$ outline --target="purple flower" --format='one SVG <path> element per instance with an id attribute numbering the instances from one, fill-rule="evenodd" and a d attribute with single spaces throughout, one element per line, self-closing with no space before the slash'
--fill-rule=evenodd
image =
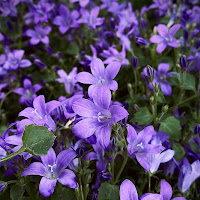
<path id="1" fill-rule="evenodd" d="M 190 164 L 186 158 L 185 157 L 180 167 L 178 182 L 178 187 L 182 192 L 186 192 L 190 187 L 193 182 L 198 178 L 200 177 L 200 161 L 198 160 L 197 160 L 191 164 Z"/>
<path id="2" fill-rule="evenodd" d="M 178 43 L 176 39 L 174 36 L 178 30 L 179 30 L 181 26 L 180 24 L 176 24 L 171 27 L 169 31 L 167 27 L 167 26 L 163 24 L 159 24 L 157 27 L 157 32 L 158 30 L 159 35 L 155 35 L 150 38 L 150 42 L 153 43 L 158 43 L 157 49 L 157 53 L 162 53 L 167 46 L 173 47 L 176 48 L 178 47 Z"/>
<path id="3" fill-rule="evenodd" d="M 47 197 L 51 196 L 54 191 L 57 181 L 64 185 L 69 187 L 72 188 L 77 188 L 78 186 L 77 182 L 76 181 L 76 176 L 73 171 L 69 170 L 70 169 L 65 169 L 73 159 L 74 158 L 76 157 L 76 153 L 72 150 L 65 150 L 59 153 L 57 157 L 53 149 L 51 148 L 46 156 L 41 156 L 42 163 L 38 162 L 35 162 L 29 165 L 24 171 L 21 176 L 33 175 L 37 175 L 42 176 L 39 187 L 39 190 L 43 197 Z"/>
<path id="4" fill-rule="evenodd" d="M 1 83 L 0 86 L 0 100 L 4 98 L 5 94 L 5 92 L 1 92 L 2 89 L 6 87 L 7 87 L 8 84 L 6 83 Z"/>
<path id="5" fill-rule="evenodd" d="M 72 106 L 72 108 L 76 114 L 83 117 L 84 118 L 80 121 L 72 128 L 74 135 L 80 138 L 87 138 L 95 134 L 97 138 L 97 140 L 104 149 L 109 145 L 111 132 L 111 126 L 115 123 L 123 119 L 128 116 L 128 112 L 125 109 L 118 105 L 111 105 L 111 93 L 107 86 L 101 86 L 94 92 L 93 97 L 93 102 L 89 100 L 85 99 L 81 99 L 76 101 Z"/>
<path id="6" fill-rule="evenodd" d="M 32 84 L 30 80 L 28 79 L 24 79 L 23 84 L 24 88 L 18 88 L 12 91 L 15 93 L 21 95 L 20 102 L 19 100 L 20 104 L 22 104 L 26 103 L 27 100 L 29 100 L 33 101 L 37 96 L 35 93 L 39 91 L 42 87 L 40 84 L 36 84 L 32 86 Z"/>
<path id="7" fill-rule="evenodd" d="M 75 10 L 71 12 L 69 10 L 65 5 L 60 5 L 59 10 L 59 16 L 56 16 L 53 21 L 53 25 L 54 24 L 59 26 L 59 29 L 60 33 L 64 34 L 65 33 L 71 28 L 75 28 L 79 27 L 79 25 L 77 21 L 77 19 L 79 16 L 79 12 Z"/>
<path id="8" fill-rule="evenodd" d="M 34 123 L 34 124 L 42 126 L 46 126 L 52 131 L 54 131 L 56 127 L 56 125 L 54 121 L 50 115 L 53 110 L 59 106 L 60 106 L 61 103 L 57 101 L 53 100 L 47 103 L 45 103 L 45 99 L 43 95 L 39 95 L 41 96 L 36 97 L 33 102 L 33 108 L 31 107 L 26 108 L 22 111 L 20 112 L 18 116 L 22 116 L 26 117 Z"/>
<path id="9" fill-rule="evenodd" d="M 111 90 L 115 91 L 118 89 L 118 85 L 116 81 L 114 80 L 113 80 L 116 76 L 120 68 L 120 63 L 115 61 L 115 62 L 110 63 L 105 69 L 103 62 L 99 59 L 98 58 L 94 58 L 91 63 L 90 65 L 92 74 L 91 74 L 87 72 L 81 72 L 77 74 L 76 79 L 78 82 L 86 84 L 92 84 L 88 89 L 88 93 L 91 98 L 93 97 L 93 93 L 95 92 L 97 88 L 103 85 L 105 85 Z"/>
<path id="10" fill-rule="evenodd" d="M 157 72 L 154 68 L 154 76 L 153 85 L 158 85 L 160 84 L 161 91 L 163 92 L 165 96 L 171 96 L 172 92 L 172 88 L 170 84 L 167 81 L 167 77 L 171 77 L 171 74 L 174 72 L 168 72 L 169 68 L 169 64 L 167 63 L 160 63 L 158 66 L 158 70 Z M 152 91 L 153 89 L 153 87 L 151 83 L 149 83 L 149 87 Z M 145 67 L 143 71 L 146 76 L 147 74 L 146 69 Z"/>
<path id="11" fill-rule="evenodd" d="M 35 45 L 39 43 L 40 42 L 44 43 L 45 44 L 49 44 L 49 39 L 47 35 L 48 35 L 52 28 L 50 26 L 46 26 L 44 29 L 41 24 L 36 24 L 35 27 L 35 31 L 31 29 L 29 29 L 26 31 L 26 35 L 29 37 L 31 37 L 30 44 Z"/>
<path id="12" fill-rule="evenodd" d="M 109 49 L 108 50 L 104 50 L 103 53 L 100 53 L 101 56 L 107 58 L 104 62 L 105 64 L 109 64 L 114 61 L 116 61 L 120 63 L 121 63 L 122 66 L 124 66 L 128 65 L 129 62 L 128 61 L 126 58 L 126 50 L 125 45 L 123 45 L 122 50 L 120 53 L 114 48 L 113 47 L 109 47 Z"/>
<path id="13" fill-rule="evenodd" d="M 90 1 L 91 0 L 70 0 L 70 3 L 80 2 L 79 3 L 81 7 L 86 7 L 87 5 Z"/>
<path id="14" fill-rule="evenodd" d="M 0 12 L 2 12 L 2 16 L 4 17 L 9 16 L 7 15 L 16 16 L 17 15 L 17 11 L 16 7 L 18 3 L 19 4 L 21 0 L 2 0 L 0 3 Z"/>
<path id="15" fill-rule="evenodd" d="M 0 34 L 0 41 L 4 40 L 5 37 L 4 36 L 1 32 Z"/>
<path id="16" fill-rule="evenodd" d="M 169 183 L 164 180 L 162 180 L 161 183 L 160 194 L 163 196 L 163 200 L 170 200 L 172 196 L 172 188 Z M 173 198 L 172 200 L 187 200 L 183 197 L 175 197 L 177 198 Z"/>
<path id="17" fill-rule="evenodd" d="M 135 156 L 137 160 L 143 168 L 147 170 L 147 171 L 150 170 L 150 162 L 149 164 L 148 159 L 147 155 L 150 154 L 157 154 L 164 150 L 164 147 L 157 145 L 149 144 L 150 140 L 151 140 L 154 133 L 155 132 L 153 126 L 148 126 L 141 131 L 137 134 L 136 130 L 130 125 L 128 123 L 127 128 L 128 133 L 127 138 L 128 144 L 127 148 L 129 155 L 131 158 L 135 158 Z"/>
<path id="18" fill-rule="evenodd" d="M 31 66 L 32 63 L 28 60 L 26 59 L 22 59 L 24 55 L 24 50 L 13 50 L 13 52 L 8 52 L 7 57 L 7 59 L 4 65 L 4 68 L 8 70 L 17 70 L 17 69 Z"/>
<path id="19" fill-rule="evenodd" d="M 26 24 L 28 24 L 33 21 L 35 23 L 33 24 L 38 24 L 38 22 L 48 22 L 48 20 L 50 17 L 51 16 L 50 11 L 54 8 L 54 4 L 51 4 L 47 2 L 40 0 L 37 5 L 33 4 L 32 3 L 29 7 L 30 13 L 26 14 L 24 17 L 26 20 Z"/>
<path id="20" fill-rule="evenodd" d="M 100 9 L 99 7 L 96 7 L 92 9 L 90 13 L 86 10 L 85 9 L 81 9 L 81 11 L 80 11 L 83 18 L 79 19 L 78 22 L 81 23 L 86 23 L 88 26 L 89 27 L 92 29 L 96 29 L 96 27 L 102 25 L 104 21 L 104 18 L 98 18 L 99 13 Z"/>
<path id="21" fill-rule="evenodd" d="M 138 197 L 137 191 L 134 184 L 130 181 L 131 180 L 126 179 L 121 183 L 120 188 L 120 200 L 138 200 Z M 139 199 L 142 200 L 164 200 L 162 196 L 163 195 L 158 194 L 154 194 L 149 193 L 142 195 Z"/>
<path id="22" fill-rule="evenodd" d="M 63 70 L 62 69 L 57 71 L 57 72 L 60 77 L 61 78 L 59 78 L 55 80 L 61 83 L 64 83 L 65 89 L 65 91 L 69 94 L 71 94 L 77 91 L 78 90 L 80 91 L 82 89 L 77 83 L 76 77 L 77 75 L 77 67 L 74 67 L 70 73 L 69 74 L 69 75 Z"/>
<path id="23" fill-rule="evenodd" d="M 154 4 L 150 5 L 149 8 L 150 9 L 158 8 L 159 9 L 163 11 L 166 11 L 169 7 L 172 2 L 172 0 L 165 0 L 167 1 L 159 0 L 153 0 Z"/>

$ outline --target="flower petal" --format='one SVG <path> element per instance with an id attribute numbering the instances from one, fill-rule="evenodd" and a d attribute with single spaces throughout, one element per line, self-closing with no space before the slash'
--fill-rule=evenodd
<path id="1" fill-rule="evenodd" d="M 102 63 L 101 59 L 97 58 L 93 58 L 93 60 L 92 60 L 90 65 L 92 74 L 96 77 L 98 78 L 103 77 L 104 77 L 105 73 L 105 68 L 103 62 Z"/>
<path id="2" fill-rule="evenodd" d="M 150 40 L 151 43 L 159 43 L 163 41 L 163 38 L 162 37 L 158 35 L 155 35 L 151 37 Z"/>
<path id="3" fill-rule="evenodd" d="M 170 28 L 169 33 L 171 36 L 174 36 L 179 29 L 180 29 L 181 25 L 180 24 L 176 24 L 174 25 Z"/>
<path id="4" fill-rule="evenodd" d="M 163 197 L 163 200 L 170 200 L 172 196 L 172 188 L 170 184 L 164 180 L 161 181 L 161 186 L 160 193 Z"/>
<path id="5" fill-rule="evenodd" d="M 132 143 L 133 141 L 137 139 L 137 132 L 136 131 L 131 125 L 127 124 L 127 133 L 128 131 L 127 139 L 128 143 Z"/>
<path id="6" fill-rule="evenodd" d="M 121 65 L 119 62 L 114 62 L 116 61 L 112 62 L 109 64 L 107 66 L 105 70 L 105 73 L 108 80 L 111 80 L 115 78 L 118 73 L 120 69 Z"/>
<path id="7" fill-rule="evenodd" d="M 159 54 L 163 52 L 167 46 L 167 44 L 163 43 L 161 43 L 157 45 L 157 53 L 159 53 Z"/>
<path id="8" fill-rule="evenodd" d="M 167 63 L 160 63 L 158 66 L 158 72 L 163 73 L 163 74 L 166 73 L 169 69 L 169 64 Z"/>
<path id="9" fill-rule="evenodd" d="M 39 162 L 34 162 L 28 166 L 22 173 L 21 176 L 34 175 L 45 176 L 45 168 L 43 164 Z"/>
<path id="10" fill-rule="evenodd" d="M 167 34 L 168 36 L 168 30 L 167 26 L 163 24 L 159 24 L 157 27 L 157 30 L 160 35 L 160 36 L 165 37 Z"/>
<path id="11" fill-rule="evenodd" d="M 162 82 L 161 84 L 160 82 L 161 91 L 165 93 L 163 94 L 166 96 L 171 96 L 172 92 L 172 88 L 170 84 L 167 82 Z"/>
<path id="12" fill-rule="evenodd" d="M 107 148 L 110 142 L 111 129 L 109 125 L 102 127 L 96 130 L 96 134 L 97 140 L 101 146 L 105 149 Z"/>
<path id="13" fill-rule="evenodd" d="M 40 157 L 42 161 L 42 162 L 45 166 L 52 165 L 53 166 L 56 162 L 56 155 L 54 150 L 52 149 L 54 148 L 50 148 L 47 155 L 46 156 L 42 156 Z"/>
<path id="14" fill-rule="evenodd" d="M 86 84 L 95 84 L 97 82 L 94 76 L 91 74 L 87 72 L 81 72 L 77 74 L 76 79 L 78 82 Z"/>

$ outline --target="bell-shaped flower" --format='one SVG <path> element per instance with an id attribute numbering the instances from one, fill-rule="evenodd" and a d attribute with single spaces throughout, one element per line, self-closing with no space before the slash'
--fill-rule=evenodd
<path id="1" fill-rule="evenodd" d="M 163 52 L 167 46 L 173 47 L 176 48 L 178 47 L 178 43 L 176 39 L 174 37 L 176 33 L 180 28 L 181 26 L 180 24 L 176 24 L 171 27 L 169 31 L 167 27 L 167 26 L 163 24 L 159 24 L 157 27 L 157 32 L 158 30 L 159 35 L 155 35 L 150 38 L 150 42 L 153 43 L 158 43 L 157 49 L 157 53 L 159 53 L 159 54 Z"/>
<path id="2" fill-rule="evenodd" d="M 78 122 L 72 129 L 74 135 L 80 138 L 87 138 L 95 134 L 97 138 L 97 140 L 104 149 L 109 145 L 111 133 L 111 126 L 115 123 L 123 119 L 128 116 L 128 112 L 122 107 L 118 105 L 111 105 L 111 93 L 107 86 L 103 85 L 96 90 L 93 96 L 93 102 L 89 100 L 85 99 L 81 99 L 74 102 L 72 106 L 72 108 L 76 114 L 84 118 Z"/>
<path id="3" fill-rule="evenodd" d="M 135 158 L 135 156 L 137 160 L 144 169 L 148 171 L 150 168 L 151 167 L 149 161 L 148 163 L 148 159 L 147 155 L 150 154 L 157 154 L 164 150 L 164 147 L 157 145 L 149 144 L 155 131 L 153 127 L 154 126 L 148 126 L 141 131 L 137 134 L 136 130 L 130 125 L 128 123 L 127 128 L 128 133 L 127 138 L 128 144 L 127 148 L 129 155 L 131 158 Z"/>
<path id="4" fill-rule="evenodd" d="M 94 58 L 91 63 L 90 65 L 92 74 L 91 74 L 87 72 L 81 72 L 77 74 L 76 79 L 78 82 L 86 84 L 91 84 L 88 89 L 88 93 L 91 99 L 92 97 L 93 99 L 93 95 L 98 88 L 103 85 L 105 85 L 111 90 L 115 91 L 118 89 L 118 85 L 116 81 L 112 79 L 114 79 L 118 73 L 121 65 L 120 64 L 119 62 L 111 62 L 108 66 L 107 64 L 106 70 L 103 63 L 101 60 L 102 59 Z"/>
<path id="5" fill-rule="evenodd" d="M 47 103 L 45 103 L 45 99 L 43 95 L 39 95 L 41 96 L 36 97 L 33 102 L 33 107 L 28 107 L 19 113 L 19 116 L 23 116 L 26 117 L 34 123 L 34 124 L 42 126 L 46 126 L 52 131 L 54 131 L 56 127 L 56 125 L 54 121 L 51 116 L 51 112 L 56 108 L 61 105 L 61 103 L 57 101 L 53 100 Z"/>
<path id="6" fill-rule="evenodd" d="M 76 156 L 76 153 L 72 150 L 68 149 L 63 151 L 58 154 L 57 159 L 56 156 L 55 151 L 51 148 L 46 156 L 41 156 L 42 163 L 40 162 L 35 162 L 31 164 L 25 169 L 21 175 L 23 176 L 32 175 L 37 175 L 42 176 L 39 187 L 39 191 L 42 195 L 43 197 L 47 197 L 51 196 L 54 191 L 57 181 L 64 185 L 69 187 L 72 188 L 77 188 L 78 186 L 77 182 L 76 181 L 76 176 L 73 171 L 69 170 L 70 169 L 65 169 L 69 164 Z"/>

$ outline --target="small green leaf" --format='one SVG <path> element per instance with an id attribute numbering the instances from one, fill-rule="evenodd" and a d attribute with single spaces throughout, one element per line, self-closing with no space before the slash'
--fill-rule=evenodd
<path id="1" fill-rule="evenodd" d="M 112 185 L 107 182 L 104 182 L 99 189 L 98 200 L 119 200 L 119 191 L 120 187 L 116 185 Z"/>
<path id="2" fill-rule="evenodd" d="M 159 92 L 157 97 L 156 95 L 156 100 L 161 103 L 166 103 L 166 98 L 165 100 L 164 93 L 160 91 Z"/>
<path id="3" fill-rule="evenodd" d="M 47 155 L 47 153 L 52 146 L 55 139 L 55 137 L 52 132 L 49 131 L 47 127 L 42 126 L 38 126 L 31 124 L 32 125 L 25 126 L 25 130 L 24 130 L 22 139 L 23 143 L 22 149 L 24 146 L 25 150 L 25 151 L 37 156 L 42 156 Z"/>
<path id="4" fill-rule="evenodd" d="M 133 121 L 137 123 L 139 125 L 147 125 L 151 123 L 153 119 L 153 117 L 151 113 L 149 112 L 148 108 L 144 107 L 143 107 L 141 108 L 140 108 L 139 112 L 136 112 L 132 120 L 130 121 Z"/>
<path id="5" fill-rule="evenodd" d="M 79 53 L 79 47 L 76 42 L 71 42 L 73 43 L 70 43 L 68 47 L 67 46 L 67 50 L 66 53 L 70 55 L 78 55 Z"/>
<path id="6" fill-rule="evenodd" d="M 11 188 L 10 192 L 10 196 L 11 200 L 16 200 L 22 197 L 24 193 L 25 189 L 25 188 L 21 186 L 16 184 L 17 185 L 13 185 Z"/>
<path id="7" fill-rule="evenodd" d="M 180 121 L 173 116 L 171 116 L 167 118 L 163 121 L 162 121 L 160 126 L 159 131 L 167 133 L 169 135 L 170 139 L 174 139 L 177 140 L 181 138 L 181 128 Z"/>
<path id="8" fill-rule="evenodd" d="M 172 143 L 172 148 L 175 152 L 174 158 L 178 161 L 180 161 L 184 158 L 185 154 L 185 151 L 183 147 L 180 143 Z"/>

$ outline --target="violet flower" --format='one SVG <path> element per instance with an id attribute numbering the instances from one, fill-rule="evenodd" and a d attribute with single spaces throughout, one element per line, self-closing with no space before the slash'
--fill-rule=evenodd
<path id="1" fill-rule="evenodd" d="M 179 30 L 181 26 L 180 24 L 176 24 L 171 27 L 169 31 L 167 27 L 167 26 L 163 24 L 159 24 L 157 27 L 157 32 L 158 30 L 159 35 L 155 35 L 150 38 L 150 42 L 153 43 L 158 43 L 157 49 L 157 53 L 159 53 L 159 54 L 163 52 L 167 46 L 173 47 L 176 48 L 178 47 L 178 43 L 176 39 L 174 36 L 178 30 Z"/>
<path id="2" fill-rule="evenodd" d="M 31 100 L 32 101 L 37 97 L 36 92 L 37 92 L 43 87 L 39 84 L 36 84 L 32 86 L 32 84 L 30 80 L 28 79 L 24 79 L 23 84 L 24 88 L 21 87 L 14 90 L 12 91 L 15 93 L 21 95 L 20 100 L 19 99 L 20 104 L 22 104 L 26 103 L 27 100 Z"/>
<path id="3" fill-rule="evenodd" d="M 128 112 L 125 109 L 118 105 L 110 105 L 111 103 L 111 93 L 107 86 L 103 85 L 96 90 L 93 95 L 93 102 L 89 100 L 85 99 L 81 99 L 76 101 L 72 106 L 72 108 L 76 114 L 83 117 L 83 119 L 76 124 L 75 125 L 72 129 L 74 135 L 80 138 L 87 138 L 95 134 L 97 138 L 97 140 L 104 149 L 109 145 L 111 133 L 111 126 L 115 123 L 123 119 L 128 116 Z"/>
<path id="4" fill-rule="evenodd" d="M 64 34 L 65 33 L 71 28 L 75 28 L 79 27 L 79 25 L 77 21 L 77 19 L 79 16 L 79 12 L 75 10 L 71 12 L 69 10 L 66 6 L 62 4 L 61 6 L 60 4 L 59 11 L 59 16 L 56 16 L 53 21 L 53 25 L 54 24 L 59 26 L 59 29 L 60 33 Z"/>
<path id="5" fill-rule="evenodd" d="M 138 197 L 137 191 L 134 184 L 130 181 L 131 180 L 126 179 L 121 183 L 120 188 L 120 200 L 138 200 Z M 149 193 L 142 195 L 139 199 L 142 200 L 163 200 L 163 199 L 162 195 L 158 194 L 154 194 Z"/>
<path id="6" fill-rule="evenodd" d="M 73 159 L 74 158 L 76 157 L 76 153 L 72 150 L 65 150 L 59 153 L 57 157 L 53 149 L 51 148 L 46 156 L 41 156 L 42 163 L 40 162 L 35 162 L 31 164 L 25 169 L 21 175 L 22 176 L 33 175 L 37 175 L 42 176 L 39 187 L 39 191 L 42 195 L 43 197 L 47 197 L 51 196 L 54 191 L 57 181 L 64 185 L 69 187 L 71 188 L 75 188 L 79 187 L 76 181 L 76 176 L 73 171 L 69 170 L 70 169 L 65 169 Z"/>
<path id="7" fill-rule="evenodd" d="M 23 50 L 13 50 L 13 52 L 8 52 L 7 56 L 7 60 L 5 61 L 4 68 L 8 70 L 8 71 L 11 70 L 17 70 L 17 69 L 31 66 L 32 63 L 28 60 L 26 59 L 22 59 L 24 55 L 25 51 Z"/>
<path id="8" fill-rule="evenodd" d="M 78 22 L 79 23 L 85 23 L 87 24 L 89 28 L 94 29 L 96 29 L 96 27 L 102 25 L 104 21 L 104 18 L 98 18 L 99 13 L 100 9 L 99 7 L 96 7 L 92 9 L 90 13 L 86 10 L 85 9 L 81 9 L 81 11 L 80 11 L 83 18 L 79 19 Z"/>
<path id="9" fill-rule="evenodd" d="M 169 7 L 172 2 L 172 0 L 163 0 L 165 1 L 161 0 L 153 0 L 154 3 L 148 7 L 150 8 L 148 9 L 152 9 L 157 8 L 163 11 L 166 11 Z"/>
<path id="10" fill-rule="evenodd" d="M 118 85 L 116 81 L 112 79 L 114 79 L 119 71 L 120 67 L 120 63 L 115 61 L 115 62 L 110 63 L 105 69 L 103 62 L 99 59 L 98 58 L 94 58 L 91 63 L 90 65 L 92 74 L 91 74 L 87 72 L 81 72 L 77 74 L 76 79 L 78 82 L 86 84 L 91 84 L 93 85 L 89 86 L 88 91 L 89 96 L 92 98 L 94 93 L 100 86 L 105 85 L 111 90 L 115 91 L 118 89 Z"/>
<path id="11" fill-rule="evenodd" d="M 72 94 L 76 92 L 77 91 L 83 90 L 82 89 L 77 82 L 76 78 L 77 74 L 77 67 L 74 67 L 70 73 L 69 72 L 69 76 L 64 70 L 61 69 L 57 71 L 57 72 L 60 77 L 61 78 L 59 78 L 55 80 L 61 83 L 64 83 L 65 89 L 65 90 L 68 94 Z"/>
<path id="12" fill-rule="evenodd" d="M 35 125 L 46 126 L 52 131 L 54 131 L 56 127 L 56 125 L 54 121 L 50 115 L 53 110 L 58 107 L 61 103 L 57 101 L 53 100 L 47 103 L 45 103 L 45 99 L 43 95 L 39 95 L 41 96 L 36 97 L 33 102 L 33 107 L 29 107 L 20 112 L 18 116 L 22 116 L 26 117 L 34 123 Z"/>
<path id="13" fill-rule="evenodd" d="M 70 0 L 70 3 L 80 2 L 79 3 L 81 7 L 86 7 L 87 5 L 90 1 L 91 0 Z"/>
<path id="14" fill-rule="evenodd" d="M 27 30 L 25 34 L 29 37 L 31 37 L 30 42 L 30 44 L 35 45 L 39 43 L 40 42 L 44 43 L 45 44 L 49 44 L 49 39 L 47 35 L 50 33 L 52 28 L 49 26 L 47 26 L 43 28 L 41 24 L 36 24 L 35 26 L 35 30 L 29 29 Z"/>
<path id="15" fill-rule="evenodd" d="M 128 61 L 126 58 L 126 49 L 124 44 L 122 47 L 122 51 L 119 53 L 114 47 L 116 46 L 111 47 L 110 46 L 108 50 L 105 50 L 101 53 L 100 54 L 101 56 L 106 58 L 106 61 L 105 59 L 104 64 L 109 64 L 114 61 L 116 61 L 120 63 L 121 63 L 122 66 L 124 66 L 128 65 L 129 62 Z"/>
<path id="16" fill-rule="evenodd" d="M 128 133 L 127 138 L 128 144 L 127 148 L 129 155 L 131 158 L 135 158 L 135 156 L 137 160 L 144 169 L 148 171 L 150 168 L 151 167 L 149 162 L 148 161 L 148 154 L 157 154 L 164 150 L 164 147 L 157 145 L 149 144 L 150 140 L 151 140 L 153 135 L 155 131 L 153 127 L 154 126 L 148 126 L 141 131 L 137 134 L 136 130 L 130 125 L 128 123 L 127 128 Z"/>
<path id="17" fill-rule="evenodd" d="M 13 16 L 17 16 L 17 11 L 16 7 L 18 3 L 19 4 L 21 0 L 2 0 L 0 3 L 0 12 L 2 12 L 2 16 L 5 17 L 9 15 Z"/>
<path id="18" fill-rule="evenodd" d="M 8 84 L 6 83 L 1 83 L 0 86 L 0 100 L 4 98 L 5 96 L 5 92 L 1 92 L 3 88 L 7 87 Z"/>
<path id="19" fill-rule="evenodd" d="M 180 167 L 180 169 L 178 181 L 178 187 L 182 192 L 186 192 L 190 187 L 195 180 L 200 177 L 200 161 L 198 160 L 197 160 L 191 164 L 190 164 L 186 158 L 184 158 Z"/>

